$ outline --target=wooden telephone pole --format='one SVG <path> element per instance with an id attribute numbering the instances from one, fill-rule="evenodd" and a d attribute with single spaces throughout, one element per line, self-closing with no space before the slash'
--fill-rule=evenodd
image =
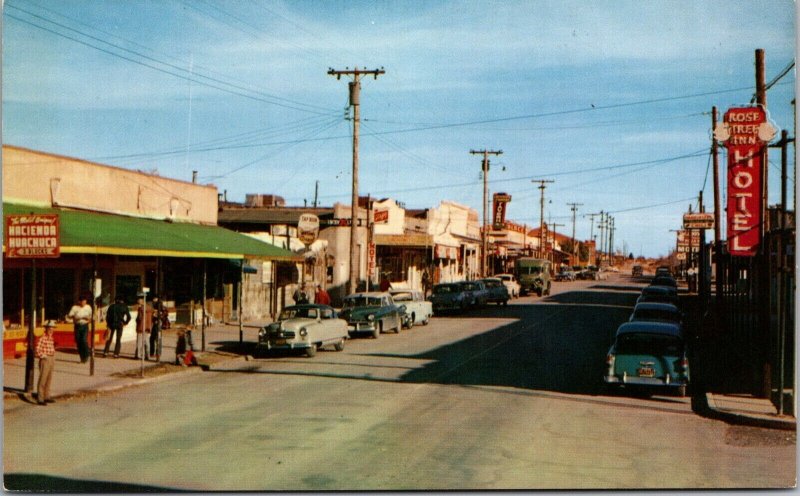
<path id="1" fill-rule="evenodd" d="M 578 258 L 578 252 L 576 244 L 576 214 L 579 206 L 584 206 L 580 203 L 567 203 L 567 205 L 571 207 L 572 215 L 572 245 L 573 265 L 577 262 Z"/>
<path id="2" fill-rule="evenodd" d="M 350 267 L 348 293 L 356 292 L 359 268 L 356 264 L 358 247 L 357 240 L 358 208 L 358 180 L 359 160 L 358 156 L 359 142 L 360 108 L 360 79 L 366 75 L 371 75 L 375 78 L 385 73 L 384 68 L 373 70 L 358 69 L 357 67 L 352 70 L 348 69 L 339 71 L 329 68 L 328 75 L 336 76 L 338 81 L 343 75 L 352 76 L 353 80 L 349 84 L 349 103 L 353 108 L 353 151 L 352 166 L 353 170 L 352 179 L 351 214 L 349 263 Z"/>
<path id="3" fill-rule="evenodd" d="M 502 155 L 502 150 L 493 151 L 485 150 L 470 150 L 470 154 L 483 154 L 482 166 L 483 186 L 483 224 L 481 232 L 482 234 L 481 238 L 482 242 L 481 255 L 481 276 L 486 278 L 487 274 L 488 229 L 488 213 L 487 209 L 488 195 L 488 178 L 489 164 L 488 155 Z"/>
<path id="4" fill-rule="evenodd" d="M 538 187 L 541 191 L 540 200 L 540 241 L 539 252 L 540 258 L 545 258 L 544 233 L 543 229 L 544 227 L 543 215 L 544 209 L 544 191 L 546 187 L 546 183 L 554 183 L 554 180 L 548 180 L 544 179 L 540 180 L 535 179 L 530 182 L 536 183 L 540 183 Z"/>

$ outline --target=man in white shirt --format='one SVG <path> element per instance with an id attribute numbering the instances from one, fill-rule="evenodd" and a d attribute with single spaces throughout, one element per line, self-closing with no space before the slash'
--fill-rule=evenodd
<path id="1" fill-rule="evenodd" d="M 88 299 L 85 295 L 81 295 L 78 304 L 72 307 L 67 317 L 67 320 L 72 320 L 74 325 L 74 336 L 81 363 L 85 363 L 89 359 L 90 350 L 87 341 L 88 330 L 93 314 L 91 306 L 87 303 Z"/>

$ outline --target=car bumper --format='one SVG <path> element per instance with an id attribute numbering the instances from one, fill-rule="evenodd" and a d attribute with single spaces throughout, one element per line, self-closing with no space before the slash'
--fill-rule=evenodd
<path id="1" fill-rule="evenodd" d="M 454 302 L 448 302 L 434 303 L 432 306 L 433 310 L 435 311 L 460 309 L 462 306 L 462 301 L 456 301 Z"/>
<path id="2" fill-rule="evenodd" d="M 689 382 L 687 378 L 675 378 L 639 377 L 625 376 L 621 377 L 615 376 L 604 376 L 604 382 L 607 384 L 614 384 L 622 386 L 627 385 L 645 386 L 664 387 L 668 388 L 675 387 L 687 386 Z"/>
<path id="3" fill-rule="evenodd" d="M 376 326 L 376 321 L 370 322 L 364 322 L 348 323 L 348 332 L 370 332 L 374 331 L 377 327 Z"/>
<path id="4" fill-rule="evenodd" d="M 256 348 L 260 350 L 282 350 L 305 349 L 310 347 L 312 345 L 310 343 L 301 341 L 284 341 L 278 340 L 280 341 L 269 342 L 271 341 L 265 341 L 257 343 Z"/>

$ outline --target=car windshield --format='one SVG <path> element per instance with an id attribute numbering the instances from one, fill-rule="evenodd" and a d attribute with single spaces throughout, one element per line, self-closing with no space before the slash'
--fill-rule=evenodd
<path id="1" fill-rule="evenodd" d="M 677 322 L 680 320 L 679 315 L 675 312 L 667 310 L 651 309 L 637 309 L 633 315 L 634 320 L 643 321 L 656 321 Z"/>
<path id="2" fill-rule="evenodd" d="M 511 277 L 509 276 L 500 276 L 500 278 L 502 281 L 506 281 L 510 282 L 511 281 Z"/>
<path id="3" fill-rule="evenodd" d="M 529 267 L 531 266 L 527 267 L 521 267 L 520 269 L 520 273 L 523 274 L 540 274 L 541 272 L 541 268 L 542 267 L 538 266 Z"/>
<path id="4" fill-rule="evenodd" d="M 449 294 L 458 292 L 458 288 L 452 285 L 438 285 L 434 287 L 433 292 L 435 294 Z"/>
<path id="5" fill-rule="evenodd" d="M 616 344 L 616 352 L 619 354 L 643 354 L 661 356 L 676 356 L 683 353 L 683 344 L 681 339 L 675 336 L 671 336 L 656 334 L 631 333 L 618 336 Z"/>
<path id="6" fill-rule="evenodd" d="M 290 307 L 283 310 L 280 315 L 278 320 L 285 320 L 295 318 L 317 318 L 318 312 L 318 308 L 294 308 Z"/>
<path id="7" fill-rule="evenodd" d="M 344 308 L 362 307 L 371 306 L 381 306 L 381 300 L 379 297 L 359 296 L 355 296 L 353 297 L 348 297 L 344 299 Z"/>
<path id="8" fill-rule="evenodd" d="M 413 300 L 412 293 L 408 292 L 403 292 L 401 293 L 392 293 L 393 300 L 396 302 L 401 301 L 411 301 Z"/>
<path id="9" fill-rule="evenodd" d="M 485 281 L 484 285 L 488 288 L 502 287 L 502 282 L 498 281 Z"/>

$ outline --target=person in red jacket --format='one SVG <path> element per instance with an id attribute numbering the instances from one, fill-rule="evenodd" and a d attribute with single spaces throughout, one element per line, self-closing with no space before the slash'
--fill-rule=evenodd
<path id="1" fill-rule="evenodd" d="M 331 303 L 331 299 L 327 291 L 320 286 L 322 285 L 318 285 L 317 290 L 315 294 L 315 304 L 330 305 Z"/>

